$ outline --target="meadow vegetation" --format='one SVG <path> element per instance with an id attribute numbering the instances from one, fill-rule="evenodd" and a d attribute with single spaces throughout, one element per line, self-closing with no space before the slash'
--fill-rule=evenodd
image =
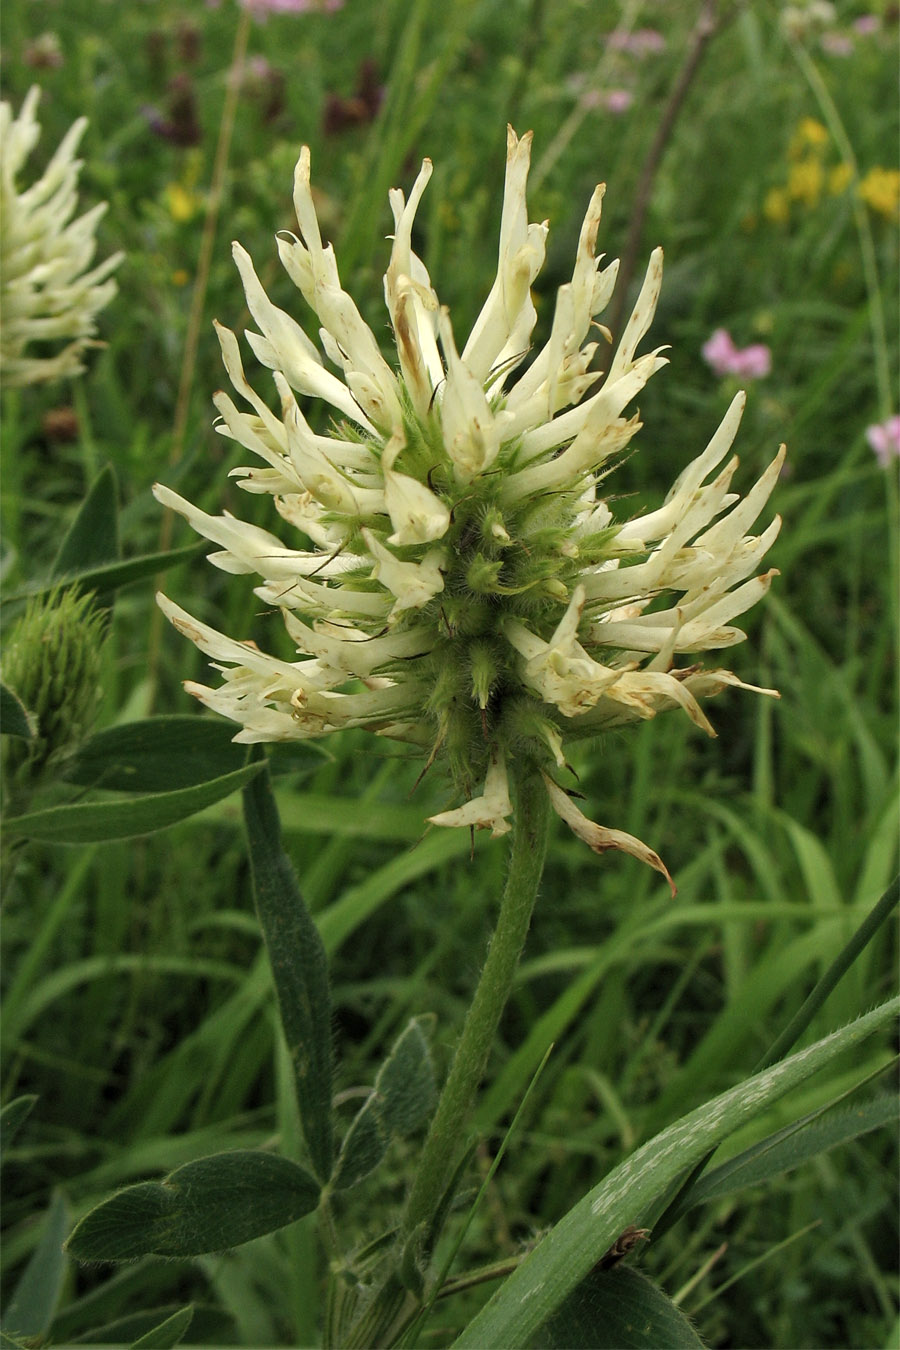
<path id="1" fill-rule="evenodd" d="M 239 4 L 22 0 L 4 12 L 2 94 L 17 110 L 32 83 L 41 86 L 39 166 L 78 115 L 87 114 L 81 203 L 108 200 L 100 253 L 125 252 L 85 377 L 3 392 L 3 633 L 12 634 L 29 592 L 49 583 L 60 543 L 98 477 L 116 497 L 122 560 L 195 543 L 183 523 L 166 520 L 149 489 L 160 479 L 205 508 L 271 523 L 225 476 L 238 452 L 213 431 L 212 393 L 225 383 L 213 317 L 239 332 L 249 320 L 228 244 L 241 240 L 274 300 L 308 321 L 278 262 L 272 235 L 292 226 L 290 179 L 301 144 L 312 147 L 318 216 L 365 319 L 387 339 L 382 291 L 391 186 L 409 187 L 425 154 L 435 162 L 415 241 L 459 332 L 471 326 L 494 276 L 505 126 L 534 130 L 530 218 L 551 220 L 548 260 L 535 292 L 541 342 L 595 182 L 608 183 L 598 248 L 615 258 L 631 248 L 635 286 L 653 245 L 665 247 L 663 291 L 651 338 L 671 359 L 639 398 L 643 427 L 611 490 L 624 512 L 652 505 L 706 442 L 742 383 L 750 394 L 737 448 L 749 483 L 785 441 L 789 458 L 772 500 L 785 525 L 766 562 L 780 570 L 769 596 L 745 618 L 750 640 L 728 656 L 741 678 L 780 690 L 779 702 L 729 690 L 707 706 L 718 736 L 709 741 L 683 716 L 662 717 L 576 750 L 572 761 L 595 818 L 645 839 L 665 858 L 679 889 L 620 853 L 597 859 L 561 828 L 554 832 L 531 932 L 476 1114 L 479 1142 L 468 1184 L 485 1174 L 552 1042 L 452 1273 L 459 1284 L 430 1316 L 427 1344 L 450 1344 L 494 1288 L 461 1280 L 464 1271 L 510 1262 L 640 1143 L 752 1072 L 897 872 L 897 460 L 866 437 L 894 414 L 899 352 L 888 299 L 897 293 L 896 9 L 843 2 L 829 21 L 800 30 L 764 0 L 704 6 L 586 0 L 347 0 L 343 7 L 245 18 Z M 163 831 L 120 840 L 59 843 L 9 834 L 5 854 L 3 1101 L 37 1097 L 5 1160 L 6 1299 L 50 1223 L 62 1232 L 113 1190 L 217 1151 L 296 1139 L 297 1125 L 253 903 L 238 795 Z M 330 953 L 340 1119 L 347 1122 L 409 1018 L 435 1012 L 434 1053 L 441 1078 L 482 960 L 505 867 L 505 843 L 422 825 L 447 804 L 447 783 L 394 743 L 353 732 L 277 750 L 271 757 L 286 847 Z M 895 1119 L 766 1180 L 700 1205 L 630 1258 L 681 1306 L 706 1344 L 724 1347 L 883 1347 L 897 1324 Z M 320 1259 L 312 1217 L 224 1254 L 109 1268 L 64 1263 L 44 1344 L 69 1344 L 99 1325 L 128 1344 L 172 1310 L 196 1305 L 184 1344 L 315 1345 L 322 1322 Z M 165 713 L 201 719 L 180 683 L 205 677 L 206 660 L 161 621 L 150 572 L 121 588 L 100 634 L 95 732 Z M 839 1058 L 728 1140 L 717 1162 L 843 1094 L 857 1110 L 890 1092 L 892 1045 L 885 1033 Z M 207 623 L 291 656 L 245 581 L 210 569 L 197 548 L 166 572 L 164 587 Z M 894 993 L 896 952 L 889 924 L 879 930 L 819 1010 L 802 1043 L 817 1040 Z M 362 1246 L 386 1226 L 419 1143 L 396 1144 L 375 1188 L 342 1199 L 342 1225 Z M 30 777 L 8 759 L 12 813 L 114 798 L 59 762 Z M 702 355 L 717 328 L 740 350 L 764 344 L 771 366 L 743 378 Z M 220 135 L 228 95 L 237 100 L 226 161 Z M 161 760 L 154 788 L 176 787 Z"/>

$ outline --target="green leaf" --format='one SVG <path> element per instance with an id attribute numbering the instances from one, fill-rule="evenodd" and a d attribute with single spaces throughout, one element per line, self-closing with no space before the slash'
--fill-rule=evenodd
<path id="1" fill-rule="evenodd" d="M 884 1093 L 867 1102 L 836 1111 L 826 1106 L 778 1131 L 711 1171 L 698 1181 L 691 1194 L 691 1206 L 709 1201 L 747 1187 L 763 1183 L 800 1165 L 811 1158 L 885 1125 L 895 1125 L 900 1115 L 900 1100 L 893 1094 Z"/>
<path id="2" fill-rule="evenodd" d="M 207 1157 L 181 1166 L 161 1181 L 143 1183 L 124 1189 L 90 1211 L 75 1228 L 65 1247 L 78 1261 L 124 1261 L 151 1254 L 173 1257 L 190 1257 L 234 1247 L 294 1222 L 316 1209 L 321 1189 L 316 1181 L 306 1170 L 277 1155 L 258 1151 L 242 1150 Z"/>
<path id="3" fill-rule="evenodd" d="M 337 1190 L 352 1188 L 371 1173 L 379 1164 L 387 1151 L 390 1141 L 390 1134 L 382 1112 L 381 1105 L 373 1091 L 352 1122 L 343 1142 L 332 1179 L 332 1187 Z"/>
<path id="4" fill-rule="evenodd" d="M 51 569 L 51 576 L 57 581 L 74 573 L 83 573 L 98 565 L 103 565 L 119 560 L 120 554 L 116 479 L 112 467 L 107 465 L 95 479 L 76 516 L 63 539 Z"/>
<path id="5" fill-rule="evenodd" d="M 194 1309 L 192 1305 L 187 1305 L 170 1316 L 133 1342 L 130 1350 L 168 1350 L 180 1344 L 193 1318 Z"/>
<path id="6" fill-rule="evenodd" d="M 578 1202 L 510 1276 L 455 1342 L 456 1347 L 481 1350 L 497 1347 L 512 1350 L 528 1345 L 530 1338 L 588 1273 L 628 1224 L 637 1224 L 659 1195 L 715 1145 L 776 1100 L 898 1016 L 900 999 L 895 999 L 697 1108 L 643 1145 Z"/>
<path id="7" fill-rule="evenodd" d="M 207 545 L 205 540 L 178 548 L 119 561 L 111 561 L 57 575 L 45 582 L 30 583 L 3 597 L 5 603 L 26 599 L 33 595 L 42 595 L 59 587 L 76 585 L 83 591 L 93 590 L 102 595 L 130 584 L 158 574 L 179 563 L 189 561 L 199 556 Z"/>
<path id="8" fill-rule="evenodd" d="M 383 1114 L 390 1131 L 400 1137 L 406 1137 L 421 1127 L 426 1121 L 434 1108 L 436 1096 L 434 1071 L 429 1046 L 429 1035 L 433 1030 L 434 1018 L 427 1016 L 412 1019 L 396 1042 L 376 1079 L 375 1091 L 381 1101 Z"/>
<path id="9" fill-rule="evenodd" d="M 2 1319 L 2 1329 L 16 1337 L 41 1338 L 51 1324 L 59 1297 L 67 1264 L 63 1246 L 64 1237 L 69 1225 L 69 1216 L 65 1199 L 61 1193 L 56 1193 L 47 1212 L 42 1235 L 17 1285 Z"/>
<path id="10" fill-rule="evenodd" d="M 334 1156 L 334 1131 L 332 1113 L 333 1055 L 330 995 L 325 947 L 304 902 L 292 866 L 282 846 L 280 822 L 267 771 L 259 774 L 244 788 L 243 797 L 255 901 L 269 957 L 287 1049 L 291 1059 L 302 1128 L 313 1166 L 322 1183 L 331 1176 Z"/>
<path id="11" fill-rule="evenodd" d="M 436 1095 L 434 1073 L 426 1031 L 430 1031 L 434 1019 L 424 1017 L 412 1019 L 396 1042 L 379 1072 L 372 1093 L 353 1121 L 345 1138 L 335 1170 L 333 1182 L 334 1189 L 346 1189 L 358 1183 L 380 1163 L 393 1137 L 406 1137 L 424 1124 L 434 1107 Z"/>
<path id="12" fill-rule="evenodd" d="M 228 722 L 190 715 L 147 718 L 100 731 L 83 744 L 64 768 L 66 779 L 82 786 L 132 792 L 162 792 L 195 786 L 238 770 L 245 764 L 246 748 L 233 743 L 234 726 Z"/>
<path id="13" fill-rule="evenodd" d="M 798 1011 L 772 1044 L 754 1069 L 757 1074 L 783 1058 L 798 1041 L 842 978 L 900 902 L 900 879 L 896 877 L 816 984 Z M 654 1228 L 659 1236 L 669 1229 L 691 1205 L 694 1190 L 713 1154 L 711 1150 L 697 1160 L 690 1173 L 665 1201 L 663 1211 L 654 1219 Z"/>
<path id="14" fill-rule="evenodd" d="M 28 712 L 24 705 L 14 692 L 0 683 L 0 734 L 14 736 L 26 739 L 32 739 L 35 733 L 33 723 L 33 715 Z"/>
<path id="15" fill-rule="evenodd" d="M 533 1350 L 660 1350 L 702 1350 L 703 1343 L 684 1314 L 660 1289 L 641 1273 L 628 1267 L 617 1266 L 609 1270 L 596 1271 L 581 1281 L 529 1343 Z"/>
<path id="16" fill-rule="evenodd" d="M 86 1293 L 71 1295 L 53 1321 L 46 1338 L 49 1345 L 69 1347 L 74 1344 L 128 1345 L 182 1309 L 183 1300 L 172 1301 L 171 1294 L 180 1284 L 178 1269 L 174 1271 L 169 1262 L 150 1256 L 138 1261 L 123 1264 L 109 1270 L 103 1279 L 91 1282 Z M 194 1304 L 194 1315 L 190 1329 L 190 1342 L 206 1346 L 224 1346 L 234 1344 L 234 1326 L 229 1315 L 223 1308 L 204 1303 Z"/>
<path id="17" fill-rule="evenodd" d="M 150 794 L 127 800 L 112 800 L 99 803 L 80 803 L 52 808 L 6 819 L 5 828 L 8 837 L 23 837 L 61 844 L 76 844 L 134 837 L 164 829 L 200 811 L 243 787 L 260 773 L 262 765 L 256 763 L 204 783 L 170 792 Z"/>
<path id="18" fill-rule="evenodd" d="M 30 1113 L 38 1099 L 36 1095 L 24 1095 L 10 1102 L 0 1110 L 0 1157 L 5 1156 L 7 1150 L 12 1143 L 16 1134 Z"/>
<path id="19" fill-rule="evenodd" d="M 820 979 L 792 1020 L 769 1049 L 756 1068 L 763 1069 L 776 1062 L 791 1049 L 809 1025 L 830 994 L 883 924 L 900 903 L 900 876 L 889 886 Z"/>

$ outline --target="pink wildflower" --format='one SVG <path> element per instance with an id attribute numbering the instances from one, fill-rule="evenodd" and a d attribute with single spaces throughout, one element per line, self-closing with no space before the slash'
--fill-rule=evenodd
<path id="1" fill-rule="evenodd" d="M 853 52 L 853 41 L 848 35 L 838 32 L 827 32 L 822 35 L 820 40 L 822 49 L 828 55 L 840 57 L 850 57 Z"/>
<path id="2" fill-rule="evenodd" d="M 727 330 L 718 328 L 701 348 L 703 357 L 718 376 L 735 375 L 745 379 L 761 378 L 768 376 L 771 370 L 771 352 L 766 344 L 752 344 L 745 348 L 737 348 Z"/>
<path id="3" fill-rule="evenodd" d="M 862 36 L 868 36 L 877 33 L 881 27 L 881 21 L 878 15 L 869 13 L 858 17 L 854 19 L 851 26 L 856 33 Z"/>
<path id="4" fill-rule="evenodd" d="M 888 469 L 891 458 L 900 458 L 900 415 L 895 415 L 887 419 L 884 423 L 871 425 L 866 430 L 866 438 L 882 468 Z"/>
<path id="5" fill-rule="evenodd" d="M 581 97 L 581 104 L 584 109 L 600 109 L 618 116 L 631 106 L 633 99 L 631 92 L 625 89 L 614 89 L 604 93 L 596 89 L 589 89 Z"/>
<path id="6" fill-rule="evenodd" d="M 661 33 L 654 29 L 644 28 L 629 32 L 625 30 L 615 30 L 608 39 L 608 45 L 612 50 L 623 51 L 640 58 L 650 54 L 657 54 L 663 51 L 666 45 L 665 39 Z"/>
<path id="7" fill-rule="evenodd" d="M 609 113 L 618 115 L 624 113 L 631 105 L 633 101 L 633 95 L 628 89 L 612 89 L 604 96 L 603 105 Z"/>
<path id="8" fill-rule="evenodd" d="M 333 12 L 343 6 L 344 0 L 240 0 L 242 7 L 249 10 L 257 16 L 263 19 L 270 13 L 280 13 Z"/>

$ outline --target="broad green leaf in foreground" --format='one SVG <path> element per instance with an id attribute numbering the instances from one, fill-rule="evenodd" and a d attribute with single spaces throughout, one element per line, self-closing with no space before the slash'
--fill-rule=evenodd
<path id="1" fill-rule="evenodd" d="M 174 715 L 149 718 L 104 729 L 93 736 L 80 747 L 65 767 L 65 778 L 83 786 L 130 792 L 165 792 L 193 786 L 238 770 L 246 763 L 246 748 L 233 743 L 234 727 L 227 722 L 188 715 Z"/>
<path id="2" fill-rule="evenodd" d="M 642 1146 L 577 1203 L 512 1274 L 454 1343 L 469 1350 L 517 1350 L 525 1345 L 629 1224 L 639 1224 L 643 1213 L 662 1192 L 726 1136 L 833 1060 L 897 1017 L 900 999 L 894 999 L 691 1112 Z"/>
<path id="3" fill-rule="evenodd" d="M 138 836 L 166 828 L 200 811 L 243 787 L 265 767 L 256 763 L 206 782 L 170 792 L 148 794 L 128 799 L 60 806 L 6 819 L 5 828 L 8 837 L 23 837 L 61 844 L 79 844 Z"/>
<path id="4" fill-rule="evenodd" d="M 160 792 L 195 786 L 244 767 L 248 748 L 234 742 L 234 726 L 222 719 L 181 714 L 142 719 L 103 729 L 84 742 L 64 765 L 63 771 L 67 780 L 86 787 L 133 792 Z M 272 774 L 309 774 L 322 763 L 322 747 L 310 743 L 276 746 L 270 764 Z"/>
<path id="5" fill-rule="evenodd" d="M 331 1175 L 334 1152 L 334 1131 L 332 1111 L 333 1052 L 330 996 L 325 948 L 301 894 L 291 862 L 282 848 L 279 818 L 267 771 L 245 787 L 243 798 L 256 906 L 270 961 L 285 1039 L 292 1063 L 303 1133 L 314 1169 L 323 1184 Z"/>
<path id="6" fill-rule="evenodd" d="M 178 1168 L 162 1180 L 142 1183 L 124 1189 L 94 1208 L 79 1222 L 65 1246 L 78 1261 L 124 1261 L 151 1254 L 175 1257 L 190 1257 L 234 1247 L 292 1223 L 317 1207 L 321 1187 L 307 1171 L 279 1155 L 251 1150 L 242 1150 L 205 1157 Z"/>
<path id="7" fill-rule="evenodd" d="M 628 1267 L 617 1266 L 611 1269 L 596 1271 L 581 1281 L 529 1343 L 533 1350 L 661 1350 L 702 1350 L 703 1344 L 685 1314 L 645 1275 Z"/>

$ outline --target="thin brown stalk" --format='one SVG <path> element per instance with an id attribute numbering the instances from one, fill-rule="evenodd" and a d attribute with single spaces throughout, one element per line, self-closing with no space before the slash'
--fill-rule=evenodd
<path id="1" fill-rule="evenodd" d="M 176 464 L 183 456 L 200 335 L 204 318 L 209 279 L 241 85 L 241 75 L 247 51 L 251 21 L 251 10 L 242 8 L 238 19 L 230 65 L 226 80 L 225 95 L 200 244 L 196 274 L 193 287 L 173 423 L 169 460 L 170 465 Z M 147 670 L 152 694 L 158 662 L 162 622 L 161 611 L 154 609 L 148 646 Z M 170 547 L 173 525 L 173 513 L 166 509 L 161 522 L 157 550 L 162 553 Z"/>
<path id="2" fill-rule="evenodd" d="M 644 225 L 652 196 L 655 179 L 662 157 L 671 137 L 686 96 L 696 76 L 711 39 L 723 26 L 723 18 L 719 11 L 718 0 L 705 0 L 689 41 L 687 53 L 676 78 L 640 173 L 625 247 L 622 254 L 617 284 L 608 324 L 615 343 L 621 330 L 624 311 L 641 244 Z"/>

